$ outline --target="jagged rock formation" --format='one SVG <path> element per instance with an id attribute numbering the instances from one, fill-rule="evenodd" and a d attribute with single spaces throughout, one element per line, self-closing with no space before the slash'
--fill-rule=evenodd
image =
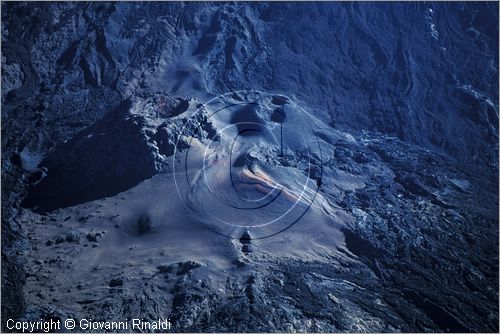
<path id="1" fill-rule="evenodd" d="M 2 319 L 77 318 L 162 317 L 169 314 L 177 331 L 498 331 L 498 4 L 492 3 L 75 3 L 2 3 Z M 298 223 L 273 237 L 251 226 L 236 226 L 244 220 L 256 224 L 298 198 L 298 206 L 310 204 Z M 211 214 L 223 214 L 225 201 L 237 192 L 240 203 L 255 200 L 259 194 L 278 195 L 274 208 L 242 213 L 223 230 Z M 259 103 L 251 92 L 270 95 Z M 303 197 L 297 188 L 307 180 Z M 172 180 L 184 171 L 181 184 Z M 239 140 L 228 140 L 233 129 Z M 232 187 L 223 182 L 230 174 Z M 248 227 L 251 238 L 241 234 Z"/>

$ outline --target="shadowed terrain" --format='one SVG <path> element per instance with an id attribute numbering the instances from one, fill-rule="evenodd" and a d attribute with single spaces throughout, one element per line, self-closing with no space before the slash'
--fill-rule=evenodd
<path id="1" fill-rule="evenodd" d="M 2 3 L 2 9 L 2 319 L 32 320 L 65 318 L 104 320 L 171 318 L 174 331 L 443 332 L 498 332 L 498 3 L 437 3 L 261 2 L 256 3 L 106 2 Z"/>

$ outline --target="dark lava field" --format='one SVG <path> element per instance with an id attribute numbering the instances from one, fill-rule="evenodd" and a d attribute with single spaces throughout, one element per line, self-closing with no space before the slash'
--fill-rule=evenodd
<path id="1" fill-rule="evenodd" d="M 498 190 L 499 78 L 498 74 L 499 2 L 1 2 L 1 123 L 2 331 L 12 331 L 6 320 L 24 321 L 82 319 L 109 321 L 170 319 L 174 332 L 499 332 L 499 223 Z"/>

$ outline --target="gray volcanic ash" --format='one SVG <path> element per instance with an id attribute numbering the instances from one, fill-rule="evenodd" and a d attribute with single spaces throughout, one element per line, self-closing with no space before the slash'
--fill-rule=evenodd
<path id="1" fill-rule="evenodd" d="M 2 330 L 10 330 L 7 319 L 26 321 L 44 319 L 86 319 L 114 321 L 136 318 L 153 321 L 169 317 L 174 331 L 445 332 L 498 332 L 498 3 L 263 3 L 95 2 L 20 3 L 2 2 Z"/>

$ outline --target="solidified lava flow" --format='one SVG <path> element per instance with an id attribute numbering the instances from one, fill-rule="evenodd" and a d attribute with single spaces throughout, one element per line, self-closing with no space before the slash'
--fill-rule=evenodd
<path id="1" fill-rule="evenodd" d="M 168 318 L 175 332 L 498 332 L 498 223 L 498 3 L 420 2 L 212 2 L 2 2 L 2 152 L 2 331 L 13 331 L 12 322 L 75 319 L 122 322 L 132 318 L 154 323 Z"/>

